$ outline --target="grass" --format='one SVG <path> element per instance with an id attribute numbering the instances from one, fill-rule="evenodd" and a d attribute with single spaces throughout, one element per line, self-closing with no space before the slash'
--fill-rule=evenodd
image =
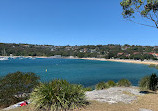
<path id="1" fill-rule="evenodd" d="M 154 111 L 158 111 L 158 94 L 147 94 L 145 95 L 144 95 L 138 98 L 138 100 L 133 102 L 134 103 L 128 104 L 123 103 L 111 104 L 98 102 L 94 101 L 90 101 L 90 105 L 89 105 L 84 108 L 74 110 L 77 111 L 137 111 L 141 108 L 150 109 Z M 17 108 L 13 110 L 9 110 L 12 111 L 34 111 L 32 107 L 30 106 L 32 105 L 27 105 L 29 106 L 20 107 L 22 108 Z"/>

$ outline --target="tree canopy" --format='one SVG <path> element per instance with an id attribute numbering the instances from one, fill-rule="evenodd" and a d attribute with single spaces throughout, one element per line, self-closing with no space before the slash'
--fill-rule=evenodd
<path id="1" fill-rule="evenodd" d="M 1 77 L 0 82 L 0 107 L 5 107 L 15 103 L 19 102 L 23 100 L 25 100 L 30 96 L 28 95 L 31 91 L 32 93 L 33 88 L 39 83 L 39 78 L 36 74 L 32 73 L 14 72 L 16 73 L 11 73 L 5 76 L 6 77 Z"/>
<path id="2" fill-rule="evenodd" d="M 147 26 L 154 27 L 158 29 L 158 0 L 121 0 L 123 1 L 119 4 L 122 6 L 123 10 L 122 14 L 124 18 L 126 18 L 128 20 L 138 24 Z M 152 22 L 153 24 L 154 25 L 146 24 L 146 21 L 138 22 L 134 19 L 137 17 L 138 18 L 140 17 L 144 19 L 142 20 L 148 20 Z"/>

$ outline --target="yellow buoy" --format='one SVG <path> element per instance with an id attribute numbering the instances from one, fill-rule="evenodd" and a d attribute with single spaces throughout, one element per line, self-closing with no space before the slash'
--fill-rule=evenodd
<path id="1" fill-rule="evenodd" d="M 46 71 L 47 73 L 47 68 Z"/>

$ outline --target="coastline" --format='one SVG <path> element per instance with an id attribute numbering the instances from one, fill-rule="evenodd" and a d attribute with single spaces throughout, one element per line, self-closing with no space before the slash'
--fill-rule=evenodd
<path id="1" fill-rule="evenodd" d="M 49 58 L 51 57 L 43 56 L 0 56 L 2 58 L 10 58 L 8 57 L 15 58 L 23 57 L 26 58 Z"/>
<path id="2" fill-rule="evenodd" d="M 132 60 L 124 59 L 126 60 L 122 59 L 111 59 L 97 58 L 79 58 L 81 59 L 88 60 L 92 60 L 105 61 L 119 62 L 128 63 L 141 64 L 152 65 L 150 64 L 158 65 L 158 61 L 153 61 L 149 60 L 151 61 L 148 60 L 144 61 L 136 60 Z"/>
<path id="3" fill-rule="evenodd" d="M 127 63 L 142 64 L 149 65 L 153 64 L 154 65 L 158 65 L 158 61 L 151 60 L 147 60 L 143 61 L 139 60 L 123 59 L 112 59 L 98 58 L 84 58 L 70 57 L 63 57 L 61 58 L 70 59 L 79 59 L 90 60 L 105 61 L 118 62 Z M 53 57 L 41 56 L 33 56 L 35 57 L 31 56 L 13 56 L 13 58 L 23 57 L 26 58 L 51 58 Z M 11 56 L 0 56 L 1 57 L 5 57 L 9 58 Z"/>

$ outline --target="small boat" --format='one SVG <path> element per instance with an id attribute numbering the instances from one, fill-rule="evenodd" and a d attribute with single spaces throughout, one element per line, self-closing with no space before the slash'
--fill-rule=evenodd
<path id="1" fill-rule="evenodd" d="M 3 60 L 8 60 L 8 57 L 0 57 L 1 62 Z"/>
<path id="2" fill-rule="evenodd" d="M 17 58 L 21 59 L 20 60 L 25 58 L 21 56 Z"/>

